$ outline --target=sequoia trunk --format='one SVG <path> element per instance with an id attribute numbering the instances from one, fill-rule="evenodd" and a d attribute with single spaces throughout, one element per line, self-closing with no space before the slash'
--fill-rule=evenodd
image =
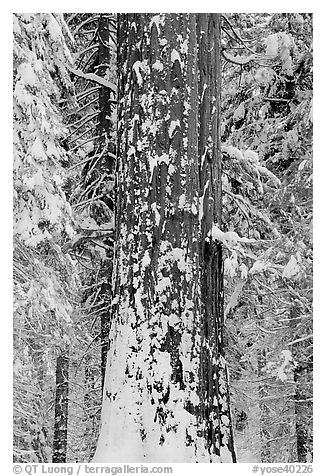
<path id="1" fill-rule="evenodd" d="M 209 239 L 212 224 L 220 221 L 221 195 L 219 123 L 220 71 L 220 16 L 216 14 L 123 14 L 118 17 L 118 73 L 119 79 L 117 198 L 116 213 L 116 243 L 114 261 L 114 292 L 102 416 L 102 427 L 94 462 L 228 462 L 235 459 L 231 430 L 226 369 L 223 354 L 223 301 L 221 249 Z"/>

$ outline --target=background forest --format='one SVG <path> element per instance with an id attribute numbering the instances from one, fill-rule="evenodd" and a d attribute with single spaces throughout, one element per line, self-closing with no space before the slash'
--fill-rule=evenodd
<path id="1" fill-rule="evenodd" d="M 112 306 L 112 276 L 115 233 L 117 118 L 117 16 L 113 14 L 74 13 L 66 14 L 14 14 L 14 322 L 14 462 L 87 462 L 93 457 L 98 440 L 110 321 L 108 317 Z M 222 223 L 212 230 L 212 236 L 223 248 L 224 339 L 225 359 L 228 366 L 230 407 L 237 462 L 312 462 L 312 94 L 312 15 L 291 13 L 255 14 L 221 14 L 221 45 L 222 83 L 219 113 L 222 159 Z"/>

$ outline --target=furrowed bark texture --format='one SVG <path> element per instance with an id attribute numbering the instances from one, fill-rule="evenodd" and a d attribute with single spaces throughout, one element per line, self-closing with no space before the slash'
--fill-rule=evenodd
<path id="1" fill-rule="evenodd" d="M 102 428 L 94 461 L 117 462 L 228 462 L 235 458 L 232 441 L 226 369 L 223 354 L 222 327 L 223 323 L 222 257 L 220 248 L 209 239 L 212 223 L 219 223 L 221 194 L 220 172 L 219 111 L 220 79 L 219 40 L 220 18 L 218 14 L 128 14 L 118 16 L 118 41 L 119 101 L 116 238 L 114 269 L 115 295 L 113 300 L 112 317 L 102 415 Z"/>

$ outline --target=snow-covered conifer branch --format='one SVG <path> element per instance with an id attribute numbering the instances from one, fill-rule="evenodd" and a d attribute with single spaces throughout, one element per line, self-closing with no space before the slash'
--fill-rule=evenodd
<path id="1" fill-rule="evenodd" d="M 86 80 L 94 82 L 113 91 L 116 95 L 117 93 L 117 87 L 111 82 L 94 73 L 85 73 L 82 71 L 78 69 L 70 68 L 70 72 L 75 75 Z"/>

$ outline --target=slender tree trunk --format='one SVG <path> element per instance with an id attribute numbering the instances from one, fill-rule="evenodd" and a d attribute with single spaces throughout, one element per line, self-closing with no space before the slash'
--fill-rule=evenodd
<path id="1" fill-rule="evenodd" d="M 312 460 L 312 425 L 313 409 L 311 389 L 312 387 L 312 357 L 307 357 L 308 352 L 305 348 L 306 342 L 299 342 L 292 345 L 292 354 L 295 365 L 294 370 L 295 395 L 294 401 L 297 448 L 298 462 L 308 462 Z M 300 321 L 300 309 L 294 305 L 290 313 L 291 320 L 290 320 L 293 331 L 293 339 L 295 340 L 301 334 L 296 330 Z"/>
<path id="2" fill-rule="evenodd" d="M 96 68 L 96 74 L 104 78 L 108 72 L 112 59 L 112 55 L 110 47 L 110 36 L 112 33 L 112 27 L 110 24 L 110 19 L 108 14 L 101 14 L 99 18 L 98 31 L 99 50 L 98 61 L 98 65 Z M 110 101 L 111 97 L 111 91 L 107 88 L 101 87 L 99 94 L 99 123 L 98 130 L 100 138 L 99 139 L 102 146 L 105 146 L 112 128 L 111 123 L 111 116 L 112 110 Z"/>
<path id="3" fill-rule="evenodd" d="M 112 133 L 112 122 L 111 118 L 112 112 L 111 100 L 112 93 L 108 88 L 102 87 L 99 92 L 99 124 L 98 128 L 99 142 L 100 149 L 105 149 L 102 160 L 99 162 L 100 174 L 106 174 L 108 178 L 113 177 L 115 163 L 111 155 L 115 152 L 113 140 L 109 138 Z M 107 74 L 112 63 L 112 53 L 109 45 L 110 41 L 110 34 L 112 34 L 112 29 L 108 14 L 101 14 L 99 20 L 98 31 L 99 49 L 98 66 L 95 71 L 100 76 L 105 77 Z M 101 362 L 102 388 L 104 388 L 105 373 L 107 357 L 109 324 L 108 314 L 105 310 L 100 316 L 101 322 Z M 112 258 L 107 251 L 107 259 L 102 260 L 101 267 L 100 277 L 105 277 L 101 286 L 101 291 L 98 298 L 99 301 L 109 303 L 111 286 L 111 268 L 108 264 Z M 107 206 L 113 211 L 113 203 L 111 194 L 107 194 L 103 199 Z M 111 243 L 104 239 L 103 241 L 108 250 Z"/>
<path id="4" fill-rule="evenodd" d="M 311 423 L 313 412 L 313 407 L 310 395 L 308 397 L 305 387 L 307 384 L 307 371 L 299 367 L 299 368 L 294 371 L 294 381 L 296 385 L 296 391 L 294 403 L 295 404 L 295 408 L 297 448 L 298 462 L 312 462 L 312 440 Z"/>
<path id="5" fill-rule="evenodd" d="M 112 103 L 112 91 L 105 87 L 100 87 L 98 94 L 98 113 L 96 117 L 96 140 L 94 140 L 95 150 L 93 157 L 85 166 L 83 171 L 84 183 L 84 189 L 88 191 L 87 198 L 95 200 L 90 210 L 90 216 L 95 220 L 99 227 L 109 223 L 114 212 L 114 203 L 110 183 L 113 183 L 115 163 L 114 159 L 115 149 L 115 142 L 113 138 Z M 96 289 L 96 296 L 93 307 L 98 306 L 100 310 L 98 313 L 101 348 L 101 363 L 102 389 L 104 385 L 105 371 L 107 356 L 109 322 L 107 317 L 111 299 L 112 241 L 112 237 L 104 232 L 99 245 L 101 251 L 105 250 L 105 256 L 100 258 L 97 253 L 95 261 L 93 280 L 98 283 L 100 290 Z M 115 54 L 112 50 L 111 37 L 114 33 L 112 23 L 112 14 L 102 13 L 95 24 L 97 29 L 96 41 L 98 42 L 98 49 L 95 59 L 88 67 L 100 77 L 106 77 L 112 68 Z"/>
<path id="6" fill-rule="evenodd" d="M 222 346 L 223 302 L 221 249 L 211 241 L 209 233 L 213 223 L 219 223 L 221 206 L 219 120 L 220 73 L 220 16 L 216 14 L 201 15 L 187 14 L 129 14 L 118 16 L 118 48 L 119 100 L 116 241 L 114 264 L 115 295 L 113 305 L 102 415 L 102 427 L 94 462 L 220 462 L 221 448 L 224 462 L 234 460 L 226 370 Z M 211 50 L 203 59 L 206 46 Z"/>
<path id="7" fill-rule="evenodd" d="M 203 397 L 203 401 L 207 400 L 212 402 L 218 393 L 220 400 L 228 403 L 219 405 L 218 413 L 219 425 L 215 425 L 212 420 L 209 435 L 213 444 L 215 438 L 219 438 L 220 444 L 228 446 L 232 456 L 232 461 L 236 460 L 234 448 L 229 399 L 228 377 L 224 357 L 224 345 L 223 338 L 224 316 L 223 265 L 222 247 L 219 243 L 206 241 L 213 223 L 221 227 L 221 194 L 222 190 L 221 177 L 220 134 L 220 94 L 221 90 L 220 49 L 220 19 L 218 15 L 206 14 L 197 14 L 198 67 L 199 76 L 198 91 L 199 102 L 198 149 L 200 160 L 199 186 L 203 200 L 203 216 L 201 222 L 201 233 L 202 241 L 200 249 L 200 267 L 202 271 L 201 289 L 202 293 L 202 301 L 205 305 L 205 312 L 203 316 L 203 325 L 204 339 L 210 342 L 212 348 L 217 341 L 219 357 L 217 369 L 204 368 L 204 375 L 218 375 L 218 379 L 208 379 L 209 385 Z M 210 357 L 205 365 L 210 365 Z M 206 382 L 205 376 L 201 381 Z"/>
<path id="8" fill-rule="evenodd" d="M 261 348 L 258 352 L 258 377 L 262 379 L 259 385 L 259 397 L 260 419 L 260 426 L 261 448 L 260 455 L 261 453 L 261 462 L 266 463 L 270 463 L 272 460 L 269 441 L 272 439 L 271 416 L 269 409 L 268 402 L 264 401 L 264 398 L 268 397 L 268 391 L 265 383 L 262 378 L 266 377 L 264 370 L 266 367 L 266 350 Z"/>
<path id="9" fill-rule="evenodd" d="M 54 437 L 53 444 L 53 454 L 52 463 L 66 463 L 67 445 L 68 412 L 68 379 L 69 361 L 68 357 L 61 355 L 57 357 L 56 374 L 56 384 L 55 407 Z"/>

